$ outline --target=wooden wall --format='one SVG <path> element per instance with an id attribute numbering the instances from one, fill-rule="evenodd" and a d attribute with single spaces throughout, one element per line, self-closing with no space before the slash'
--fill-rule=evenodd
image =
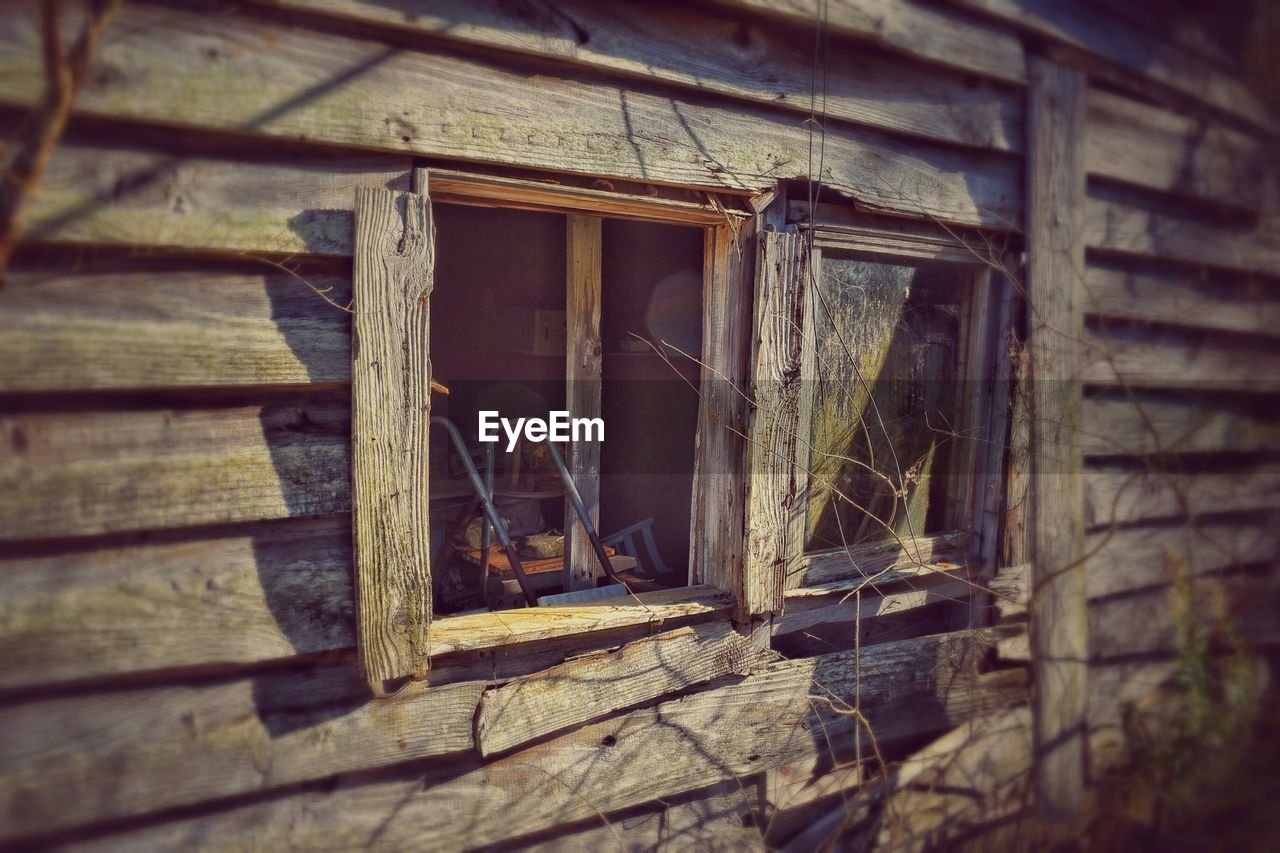
<path id="1" fill-rule="evenodd" d="M 852 720 L 808 700 L 815 682 L 839 697 L 853 694 L 853 653 L 820 647 L 794 664 L 771 662 L 724 628 L 725 601 L 658 613 L 663 621 L 546 640 L 525 649 L 459 649 L 436 660 L 430 681 L 390 700 L 371 701 L 355 660 L 350 514 L 351 213 L 356 186 L 408 189 L 415 163 L 478 163 L 749 194 L 810 175 L 814 21 L 791 2 L 736 0 L 692 8 L 568 1 L 556 7 L 444 0 L 415 15 L 378 0 L 125 5 L 111 22 L 28 214 L 28 237 L 0 294 L 0 653 L 0 841 L 98 847 L 458 846 L 535 838 L 582 844 L 633 827 L 636 847 L 722 837 L 760 843 L 761 828 L 743 828 L 764 801 L 783 802 L 770 780 L 822 776 L 857 741 Z M 1200 573 L 1274 562 L 1276 335 L 1276 177 L 1265 157 L 1275 126 L 1219 63 L 1147 34 L 1160 50 L 1138 68 L 1121 44 L 1021 17 L 999 0 L 945 4 L 847 0 L 830 3 L 821 181 L 867 208 L 952 224 L 1016 230 L 1022 218 L 1025 34 L 1096 71 L 1089 106 L 1089 342 L 1099 353 L 1085 414 L 1091 542 L 1122 519 L 1087 571 L 1102 621 L 1096 659 L 1168 650 L 1167 632 L 1128 636 L 1132 607 L 1163 607 L 1166 535 L 1187 543 L 1187 562 Z M 962 633 L 919 637 L 920 627 L 860 651 L 861 699 L 885 749 L 902 748 L 1024 695 L 1016 680 L 992 681 L 977 671 L 986 640 Z M 13 0 L 0 9 L 0 110 L 13 128 L 44 92 L 37 11 Z M 1226 552 L 1185 531 L 1188 511 L 1218 540 L 1239 546 Z M 606 659 L 566 657 L 627 644 Z"/>

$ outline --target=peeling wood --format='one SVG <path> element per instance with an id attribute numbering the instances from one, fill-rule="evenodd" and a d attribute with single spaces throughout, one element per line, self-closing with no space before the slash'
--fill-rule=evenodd
<path id="1" fill-rule="evenodd" d="M 803 521 L 796 509 L 802 487 L 798 449 L 800 418 L 801 333 L 807 273 L 800 236 L 794 233 L 767 233 L 760 234 L 751 371 L 753 406 L 747 440 L 747 477 L 746 538 L 744 563 L 743 608 L 749 614 L 781 612 L 788 569 L 803 550 Z"/>
<path id="2" fill-rule="evenodd" d="M 604 652 L 576 659 L 484 692 L 476 722 L 477 744 L 482 755 L 490 756 L 610 714 L 727 675 L 747 675 L 770 659 L 725 622 L 704 626 L 682 628 L 631 643 L 614 652 Z"/>
<path id="3" fill-rule="evenodd" d="M 383 696 L 388 682 L 408 676 L 424 676 L 429 666 L 429 628 L 432 616 L 427 449 L 431 386 L 429 335 L 429 298 L 434 282 L 435 234 L 429 199 L 423 195 L 367 188 L 355 191 L 354 310 L 352 348 L 352 450 L 351 493 L 358 625 L 357 646 L 372 689 Z"/>

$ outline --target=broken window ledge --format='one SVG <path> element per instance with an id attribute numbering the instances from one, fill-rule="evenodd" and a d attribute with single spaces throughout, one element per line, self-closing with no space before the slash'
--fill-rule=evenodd
<path id="1" fill-rule="evenodd" d="M 594 603 L 552 607 L 537 607 L 445 617 L 432 622 L 429 631 L 431 656 L 485 649 L 573 635 L 580 635 L 645 624 L 660 627 L 691 622 L 721 614 L 728 615 L 736 605 L 731 595 L 709 586 L 702 585 L 636 594 L 609 604 Z"/>

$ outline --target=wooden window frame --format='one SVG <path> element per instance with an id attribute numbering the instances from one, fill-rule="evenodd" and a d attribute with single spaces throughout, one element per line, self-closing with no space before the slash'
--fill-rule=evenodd
<path id="1" fill-rule="evenodd" d="M 747 414 L 742 395 L 751 316 L 754 217 L 703 193 L 707 202 L 620 193 L 588 187 L 445 169 L 416 168 L 410 194 L 370 188 L 357 191 L 353 341 L 353 520 L 359 653 L 374 695 L 389 695 L 407 679 L 426 677 L 432 657 L 645 625 L 659 626 L 683 619 L 730 618 L 742 597 L 743 440 Z M 629 603 L 522 609 L 436 618 L 432 617 L 426 443 L 430 414 L 429 296 L 434 276 L 433 202 L 566 214 L 569 253 L 566 304 L 583 322 L 568 322 L 567 373 L 574 416 L 599 406 L 600 218 L 615 218 L 700 227 L 704 230 L 703 344 L 692 507 L 689 587 L 631 596 Z M 569 467 L 584 478 L 584 499 L 598 512 L 598 446 L 593 454 L 572 454 Z M 567 566 L 589 545 L 569 534 Z M 575 258 L 593 253 L 596 262 L 576 265 Z M 593 581 L 584 574 L 574 585 Z"/>
<path id="2" fill-rule="evenodd" d="M 995 270 L 1011 254 L 1007 235 L 960 231 L 927 223 L 878 217 L 830 205 L 791 202 L 787 219 L 804 256 L 796 262 L 798 282 L 790 301 L 798 304 L 798 353 L 797 447 L 792 451 L 797 473 L 787 501 L 786 533 L 780 561 L 784 597 L 807 595 L 816 589 L 834 591 L 857 589 L 872 575 L 885 580 L 945 569 L 968 568 L 971 574 L 992 562 L 1004 489 L 1004 440 L 987 438 L 1004 434 L 1008 408 L 994 391 L 1000 341 L 1013 305 L 1012 283 Z M 859 254 L 871 262 L 900 263 L 935 261 L 970 269 L 960 329 L 958 378 L 977 389 L 977 395 L 962 395 L 960 434 L 967 437 L 948 474 L 966 486 L 958 506 L 948 512 L 955 524 L 942 533 L 918 536 L 910 542 L 879 543 L 809 551 L 804 546 L 810 479 L 809 451 L 813 384 L 816 379 L 816 299 L 806 298 L 822 273 L 823 255 L 835 251 Z M 788 497 L 780 491 L 771 503 Z M 752 501 L 752 519 L 759 512 Z"/>

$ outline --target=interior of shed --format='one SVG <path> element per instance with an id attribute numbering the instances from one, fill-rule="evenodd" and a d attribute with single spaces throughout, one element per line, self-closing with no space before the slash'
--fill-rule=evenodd
<path id="1" fill-rule="evenodd" d="M 565 502 L 563 482 L 545 444 L 522 441 L 509 453 L 505 437 L 494 446 L 478 440 L 479 411 L 498 411 L 505 418 L 538 417 L 566 408 L 566 215 L 437 203 L 435 281 L 431 296 L 430 343 L 433 380 L 448 391 L 432 394 L 432 417 L 447 417 L 463 437 L 467 457 L 484 478 L 489 447 L 494 447 L 494 503 L 539 597 L 563 592 Z M 601 414 L 606 428 L 600 459 L 599 532 L 615 570 L 648 586 L 684 586 L 687 578 L 702 319 L 702 233 L 701 229 L 606 218 L 602 223 Z M 430 434 L 431 537 L 435 612 L 440 615 L 525 605 L 513 572 L 493 537 L 487 559 L 482 551 L 482 511 L 459 452 L 442 426 L 432 423 Z"/>

